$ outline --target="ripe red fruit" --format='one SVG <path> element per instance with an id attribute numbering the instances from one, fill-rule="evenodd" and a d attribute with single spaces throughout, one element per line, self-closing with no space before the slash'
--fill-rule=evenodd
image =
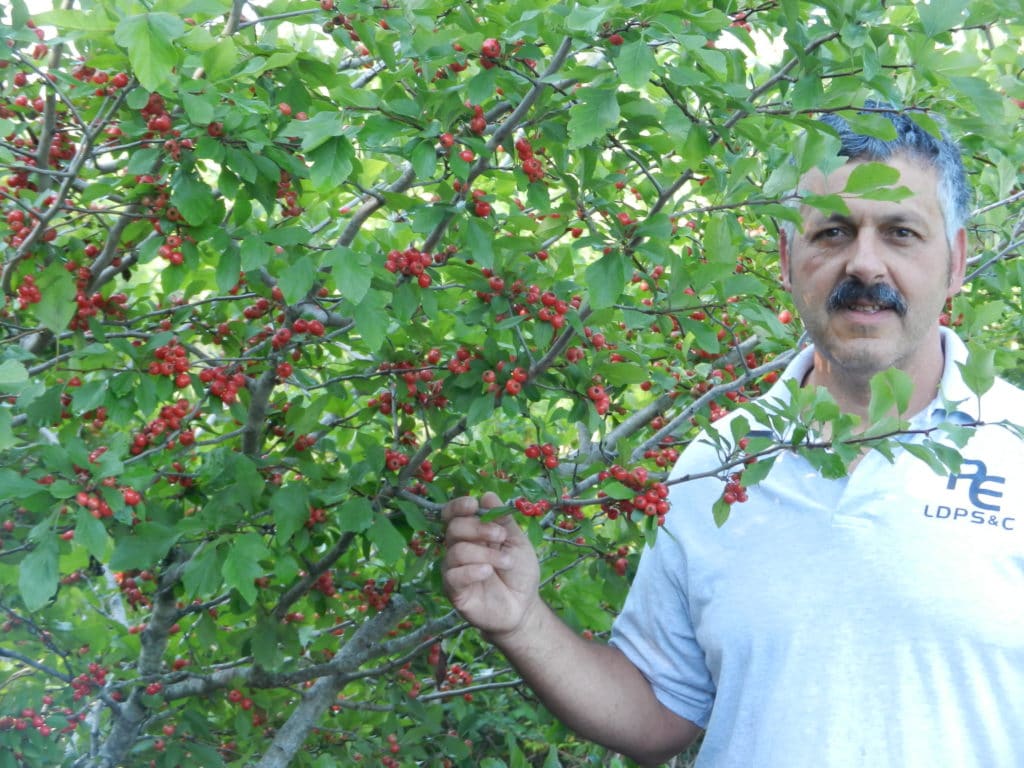
<path id="1" fill-rule="evenodd" d="M 496 58 L 500 56 L 501 52 L 501 44 L 496 38 L 486 38 L 481 45 L 481 55 L 490 58 Z"/>
<path id="2" fill-rule="evenodd" d="M 278 104 L 278 108 L 281 114 L 287 117 L 292 115 L 292 107 L 287 103 L 283 102 Z"/>
<path id="3" fill-rule="evenodd" d="M 171 130 L 172 124 L 171 117 L 165 113 L 152 118 L 148 124 L 148 129 L 161 133 L 165 133 Z"/>
<path id="4" fill-rule="evenodd" d="M 474 204 L 474 212 L 476 216 L 483 218 L 489 216 L 492 211 L 491 204 L 485 201 L 479 200 Z"/>
<path id="5" fill-rule="evenodd" d="M 141 501 L 141 494 L 137 491 L 131 488 L 122 488 L 122 495 L 126 504 L 130 506 L 138 505 Z"/>
<path id="6" fill-rule="evenodd" d="M 449 133 L 443 133 L 439 138 L 439 142 L 441 146 L 445 148 L 449 148 L 454 145 L 455 141 L 453 134 Z"/>
<path id="7" fill-rule="evenodd" d="M 473 151 L 469 149 L 463 149 L 459 154 L 460 158 L 467 163 L 471 163 L 475 159 L 475 155 Z"/>
<path id="8" fill-rule="evenodd" d="M 622 35 L 618 33 L 614 33 L 609 36 L 608 41 L 611 45 L 616 46 L 620 46 L 624 43 L 624 39 Z"/>
<path id="9" fill-rule="evenodd" d="M 784 324 L 789 324 L 792 320 L 792 314 L 787 308 L 779 312 L 778 317 L 779 321 Z"/>

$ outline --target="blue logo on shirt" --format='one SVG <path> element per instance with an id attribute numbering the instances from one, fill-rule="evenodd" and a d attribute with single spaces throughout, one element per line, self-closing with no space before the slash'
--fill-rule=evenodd
<path id="1" fill-rule="evenodd" d="M 946 505 L 925 505 L 923 512 L 924 516 L 933 519 L 969 522 L 978 525 L 985 525 L 1011 531 L 1016 529 L 1015 518 L 1000 515 L 1001 507 L 997 501 L 1003 497 L 1002 487 L 1006 481 L 1006 477 L 989 474 L 985 462 L 965 459 L 961 463 L 960 472 L 949 474 L 946 489 L 950 491 L 956 490 L 964 480 L 968 483 L 967 493 L 972 508 Z"/>
<path id="2" fill-rule="evenodd" d="M 957 474 L 950 474 L 946 490 L 954 490 L 961 480 L 966 479 L 970 481 L 968 492 L 971 503 L 978 508 L 991 511 L 999 511 L 1001 506 L 983 501 L 980 497 L 1001 498 L 1003 494 L 1001 490 L 998 491 L 985 486 L 991 484 L 1001 485 L 1005 484 L 1005 478 L 987 474 L 987 468 L 984 462 L 964 459 L 961 463 L 961 472 Z M 973 467 L 974 471 L 969 473 L 964 471 L 964 467 Z"/>

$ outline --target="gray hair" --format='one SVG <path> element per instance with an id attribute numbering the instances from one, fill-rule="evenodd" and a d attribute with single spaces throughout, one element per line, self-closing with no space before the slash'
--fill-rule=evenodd
<path id="1" fill-rule="evenodd" d="M 972 193 L 967 179 L 959 145 L 949 136 L 941 119 L 937 120 L 940 133 L 938 138 L 910 118 L 907 113 L 885 103 L 865 101 L 865 113 L 878 114 L 891 122 L 897 136 L 891 140 L 855 132 L 845 118 L 836 113 L 826 113 L 818 119 L 836 132 L 841 143 L 839 154 L 853 161 L 886 161 L 895 155 L 902 154 L 922 161 L 936 170 L 939 178 L 937 196 L 943 214 L 947 239 L 952 245 L 959 230 L 965 226 L 969 217 Z M 791 238 L 794 234 L 794 225 L 788 221 L 783 224 L 784 233 Z"/>

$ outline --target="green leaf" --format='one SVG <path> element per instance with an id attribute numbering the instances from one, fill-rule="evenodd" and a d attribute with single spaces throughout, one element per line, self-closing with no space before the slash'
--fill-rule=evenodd
<path id="1" fill-rule="evenodd" d="M 989 390 L 994 383 L 996 375 L 995 370 L 995 351 L 983 348 L 975 342 L 969 342 L 968 346 L 969 354 L 965 363 L 957 363 L 965 383 L 969 390 L 979 397 Z"/>
<path id="2" fill-rule="evenodd" d="M 437 154 L 433 143 L 426 141 L 421 141 L 414 148 L 411 155 L 411 160 L 413 168 L 418 178 L 423 179 L 428 179 L 433 175 L 437 167 Z"/>
<path id="3" fill-rule="evenodd" d="M 288 542 L 296 531 L 300 530 L 309 518 L 310 505 L 308 492 L 305 485 L 294 483 L 281 487 L 272 497 L 270 501 L 270 507 L 273 512 L 277 539 L 282 544 Z"/>
<path id="4" fill-rule="evenodd" d="M 172 186 L 171 203 L 177 208 L 188 223 L 195 226 L 205 223 L 214 209 L 214 195 L 210 187 L 193 174 L 182 169 L 175 177 L 175 182 Z"/>
<path id="5" fill-rule="evenodd" d="M 35 305 L 35 313 L 40 322 L 49 330 L 56 334 L 66 329 L 76 310 L 75 298 L 77 291 L 73 277 L 60 265 L 55 263 L 50 265 L 35 278 L 42 297 L 41 301 Z"/>
<path id="6" fill-rule="evenodd" d="M 876 425 L 886 417 L 905 415 L 914 389 L 914 382 L 908 373 L 896 368 L 891 368 L 874 375 L 870 381 L 871 395 L 868 408 L 868 425 Z"/>
<path id="7" fill-rule="evenodd" d="M 154 522 L 142 522 L 134 526 L 131 533 L 120 538 L 116 543 L 114 551 L 110 558 L 109 567 L 113 570 L 145 569 L 154 567 L 168 552 L 181 536 L 171 528 Z"/>
<path id="8" fill-rule="evenodd" d="M 963 12 L 969 4 L 969 0 L 926 0 L 916 5 L 921 20 L 925 35 L 930 38 L 961 24 L 964 18 Z"/>
<path id="9" fill-rule="evenodd" d="M 110 542 L 106 529 L 101 521 L 93 517 L 87 509 L 80 509 L 78 513 L 74 537 L 74 541 L 85 548 L 91 555 L 102 562 L 106 559 Z"/>
<path id="10" fill-rule="evenodd" d="M 775 460 L 775 456 L 760 458 L 752 464 L 745 464 L 743 471 L 743 484 L 748 488 L 755 485 L 765 478 L 770 471 Z"/>
<path id="11" fill-rule="evenodd" d="M 17 441 L 12 429 L 13 420 L 11 414 L 6 410 L 0 410 L 0 451 L 4 451 L 13 447 Z"/>
<path id="12" fill-rule="evenodd" d="M 205 126 L 214 120 L 214 109 L 213 104 L 209 98 L 203 95 L 186 92 L 182 94 L 182 103 L 186 113 L 193 124 Z"/>
<path id="13" fill-rule="evenodd" d="M 52 535 L 46 535 L 22 560 L 19 567 L 19 588 L 27 610 L 35 611 L 44 606 L 53 597 L 57 590 L 59 575 L 58 563 L 59 551 L 57 539 Z"/>
<path id="14" fill-rule="evenodd" d="M 385 295 L 378 291 L 370 290 L 362 300 L 355 307 L 353 313 L 357 331 L 370 351 L 376 351 L 382 346 L 387 336 L 389 325 L 389 314 Z"/>
<path id="15" fill-rule="evenodd" d="M 900 172 L 892 166 L 881 162 L 863 162 L 855 165 L 847 180 L 844 193 L 854 195 L 859 195 L 896 184 L 900 178 Z"/>
<path id="16" fill-rule="evenodd" d="M 471 219 L 465 224 L 467 244 L 474 260 L 482 267 L 487 268 L 493 267 L 494 259 L 493 247 L 494 237 L 493 232 L 488 229 L 478 219 Z"/>
<path id="17" fill-rule="evenodd" d="M 717 527 L 722 527 L 727 521 L 730 515 L 731 509 L 731 505 L 725 502 L 723 498 L 720 498 L 713 503 L 712 513 L 714 521 Z"/>
<path id="18" fill-rule="evenodd" d="M 368 252 L 356 251 L 344 246 L 337 246 L 324 255 L 323 262 L 332 272 L 336 286 L 348 300 L 356 304 L 362 301 L 370 287 L 373 275 L 372 268 L 371 256 Z"/>
<path id="19" fill-rule="evenodd" d="M 75 413 L 84 413 L 92 410 L 103 404 L 104 399 L 107 394 L 107 379 L 98 379 L 85 382 L 72 390 L 72 405 Z"/>
<path id="20" fill-rule="evenodd" d="M 376 516 L 372 505 L 368 499 L 357 497 L 349 500 L 342 504 L 336 515 L 339 527 L 342 531 L 359 533 L 370 527 L 373 523 Z"/>
<path id="21" fill-rule="evenodd" d="M 571 110 L 568 126 L 570 149 L 577 149 L 591 145 L 603 137 L 618 124 L 620 113 L 617 95 L 614 90 L 592 87 L 582 88 L 578 95 L 580 100 Z"/>
<path id="22" fill-rule="evenodd" d="M 205 549 L 194 556 L 187 563 L 183 577 L 183 583 L 188 597 L 209 596 L 219 591 L 223 583 L 221 572 L 221 567 L 223 560 L 223 553 L 216 547 L 207 545 Z"/>
<path id="23" fill-rule="evenodd" d="M 543 768 L 562 768 L 562 764 L 559 757 L 558 747 L 551 746 L 544 761 Z"/>
<path id="24" fill-rule="evenodd" d="M 286 301 L 290 304 L 297 303 L 306 297 L 312 287 L 316 277 L 316 269 L 311 259 L 306 256 L 302 256 L 289 262 L 279 277 L 279 285 Z"/>
<path id="25" fill-rule="evenodd" d="M 203 52 L 202 61 L 205 72 L 211 81 L 216 82 L 230 75 L 238 65 L 239 57 L 237 48 L 232 38 L 228 36 L 222 38 L 212 47 Z"/>
<path id="26" fill-rule="evenodd" d="M 145 88 L 152 92 L 177 80 L 175 73 L 178 63 L 178 52 L 172 41 L 181 36 L 185 31 L 185 25 L 180 16 L 168 13 L 144 13 L 128 17 L 119 24 L 114 34 L 115 42 L 127 50 L 134 74 Z"/>
<path id="27" fill-rule="evenodd" d="M 345 130 L 344 117 L 342 113 L 325 111 L 316 114 L 304 121 L 294 121 L 289 126 L 288 130 L 290 134 L 299 137 L 302 141 L 301 147 L 304 152 L 309 152 L 319 147 L 335 137 L 343 136 Z"/>
<path id="28" fill-rule="evenodd" d="M 0 391 L 14 394 L 18 394 L 28 381 L 28 372 L 24 365 L 19 361 L 7 359 L 0 363 Z"/>
<path id="29" fill-rule="evenodd" d="M 908 442 L 903 445 L 904 450 L 913 456 L 925 462 L 936 474 L 946 476 L 949 471 L 948 467 L 944 464 L 934 451 L 925 445 Z"/>
<path id="30" fill-rule="evenodd" d="M 380 556 L 385 563 L 391 564 L 399 562 L 403 557 L 406 547 L 406 540 L 385 515 L 377 515 L 372 524 L 366 531 L 366 536 L 377 548 Z"/>
<path id="31" fill-rule="evenodd" d="M 310 173 L 310 180 L 317 191 L 327 191 L 341 186 L 349 177 L 354 167 L 355 153 L 350 141 L 345 136 L 337 136 L 325 142 L 307 155 L 311 164 Z"/>
<path id="32" fill-rule="evenodd" d="M 611 251 L 587 267 L 585 271 L 585 282 L 589 289 L 591 305 L 595 309 L 600 309 L 612 306 L 618 299 L 628 282 L 632 272 L 631 267 L 626 257 L 615 251 Z"/>
<path id="33" fill-rule="evenodd" d="M 648 82 L 657 64 L 656 60 L 648 45 L 641 40 L 627 43 L 620 47 L 619 54 L 614 61 L 620 72 L 623 82 L 635 88 L 643 88 Z"/>
<path id="34" fill-rule="evenodd" d="M 258 562 L 269 557 L 271 553 L 258 535 L 253 533 L 245 533 L 234 538 L 228 550 L 222 569 L 222 573 L 227 584 L 235 588 L 249 605 L 255 604 L 258 590 L 254 580 L 263 575 L 263 569 Z"/>
<path id="35" fill-rule="evenodd" d="M 574 3 L 565 23 L 569 30 L 584 32 L 590 35 L 595 35 L 598 31 L 601 22 L 606 16 L 608 12 L 608 7 L 602 4 L 590 7 L 578 3 Z"/>

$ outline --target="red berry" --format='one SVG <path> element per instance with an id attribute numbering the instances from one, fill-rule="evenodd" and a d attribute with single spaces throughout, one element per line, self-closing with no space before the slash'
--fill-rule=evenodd
<path id="1" fill-rule="evenodd" d="M 500 56 L 501 52 L 501 44 L 496 38 L 486 38 L 481 45 L 481 55 L 490 58 L 496 58 Z"/>

